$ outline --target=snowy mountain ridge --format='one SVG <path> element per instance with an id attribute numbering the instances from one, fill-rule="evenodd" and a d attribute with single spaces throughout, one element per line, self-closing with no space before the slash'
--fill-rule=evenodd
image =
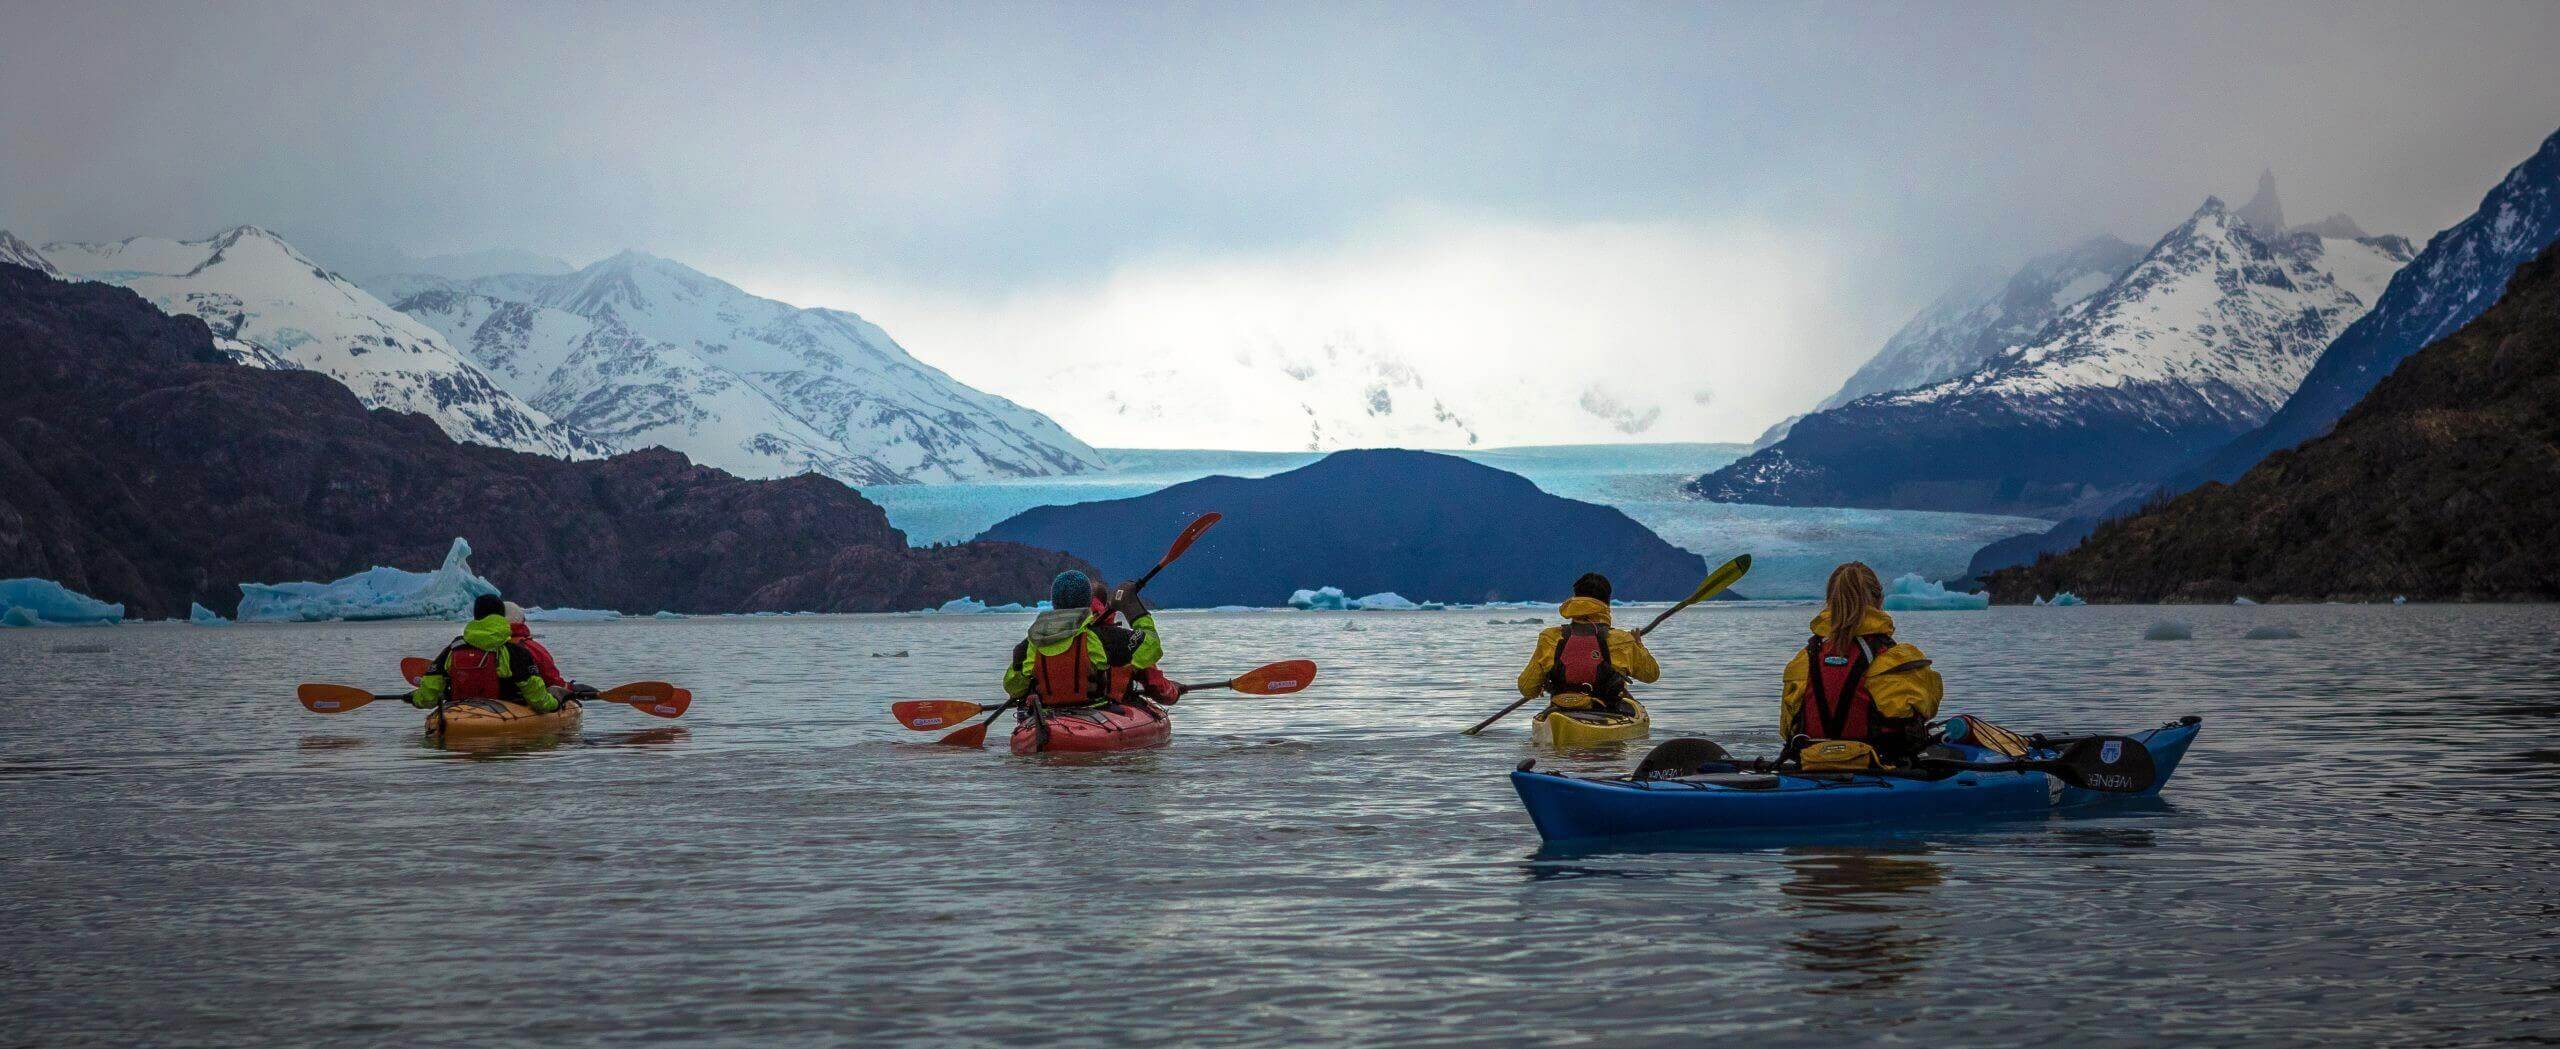
<path id="1" fill-rule="evenodd" d="M 64 276 L 40 250 L 6 230 L 0 230 L 0 261 L 33 269 L 52 277 L 60 278 Z"/>
<path id="2" fill-rule="evenodd" d="M 2328 237 L 2311 228 L 2262 234 L 2258 226 L 2282 226 L 2270 183 L 2242 217 L 2213 197 L 2106 288 L 1967 375 L 1916 389 L 1872 395 L 1800 420 L 1785 439 L 1690 484 L 1690 491 L 1716 501 L 1961 510 L 2057 517 L 2102 504 L 2262 421 L 2289 397 L 2331 338 L 2366 312 L 2412 251 L 2400 237 Z"/>
<path id="3" fill-rule="evenodd" d="M 524 399 L 558 413 L 579 428 L 632 448 L 655 443 L 750 478 L 818 472 L 855 485 L 979 480 L 1077 473 L 1108 468 L 1101 456 L 1044 415 L 961 383 L 912 357 L 883 330 L 849 311 L 802 308 L 759 297 L 673 261 L 629 251 L 564 275 L 511 274 L 460 281 L 401 274 L 371 281 L 406 313 L 437 330 Z"/>
<path id="4" fill-rule="evenodd" d="M 387 306 L 351 282 L 329 272 L 265 229 L 244 225 L 196 242 L 143 236 L 113 243 L 50 243 L 41 254 L 67 277 L 126 286 L 165 312 L 197 316 L 214 332 L 217 346 L 241 363 L 258 368 L 316 370 L 343 383 L 369 406 L 424 414 L 456 440 L 567 458 L 594 457 L 610 450 L 574 432 L 515 397 L 445 343 L 437 333 Z"/>
<path id="5" fill-rule="evenodd" d="M 1832 408 L 1866 396 L 1926 386 L 1970 373 L 2009 347 L 2032 338 L 2052 321 L 2083 306 L 2143 257 L 2143 249 L 2104 233 L 2067 248 L 2031 259 L 2005 281 L 1985 272 L 1964 279 L 1910 321 L 1817 410 Z"/>

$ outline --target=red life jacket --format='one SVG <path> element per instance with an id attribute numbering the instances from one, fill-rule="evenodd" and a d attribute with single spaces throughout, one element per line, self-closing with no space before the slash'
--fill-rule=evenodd
<path id="1" fill-rule="evenodd" d="M 1807 645 L 1808 670 L 1806 692 L 1800 709 L 1797 732 L 1811 739 L 1863 741 L 1888 754 L 1909 750 L 1914 728 L 1906 719 L 1888 719 L 1878 711 L 1865 683 L 1875 653 L 1889 648 L 1895 643 L 1890 635 L 1878 634 L 1860 637 L 1855 648 L 1843 654 L 1827 654 L 1824 637 L 1814 636 Z"/>
<path id="2" fill-rule="evenodd" d="M 438 656 L 438 669 L 445 675 L 448 699 L 455 701 L 493 700 L 517 701 L 521 681 L 537 673 L 536 662 L 522 646 L 511 642 L 498 651 L 490 651 L 457 641 Z"/>
<path id="3" fill-rule="evenodd" d="M 1093 641 L 1090 632 L 1080 631 L 1055 655 L 1041 654 L 1035 646 L 1031 646 L 1030 654 L 1033 661 L 1031 696 L 1045 706 L 1078 706 L 1094 700 L 1097 689 L 1087 646 Z"/>
<path id="4" fill-rule="evenodd" d="M 1549 694 L 1583 694 L 1602 699 L 1618 699 L 1627 693 L 1626 677 L 1614 667 L 1608 643 L 1610 627 L 1604 623 L 1569 622 L 1564 626 L 1546 682 Z"/>

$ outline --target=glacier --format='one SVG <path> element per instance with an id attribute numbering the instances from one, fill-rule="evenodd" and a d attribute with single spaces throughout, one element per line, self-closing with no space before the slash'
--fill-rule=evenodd
<path id="1" fill-rule="evenodd" d="M 124 605 L 106 602 L 69 589 L 51 580 L 29 577 L 0 580 L 0 611 L 0 625 L 23 627 L 50 625 L 96 625 L 120 623 L 124 617 Z"/>
<path id="2" fill-rule="evenodd" d="M 242 598 L 235 617 L 242 622 L 301 622 L 427 618 L 456 619 L 466 615 L 477 596 L 499 593 L 497 586 L 471 572 L 467 562 L 472 550 L 466 540 L 457 536 L 440 567 L 424 573 L 379 566 L 329 582 L 241 583 Z"/>
<path id="3" fill-rule="evenodd" d="M 1990 598 L 1987 593 L 1967 593 L 1950 591 L 1942 584 L 1913 573 L 1899 576 L 1887 586 L 1883 606 L 1886 611 L 1955 610 L 1980 610 L 1989 607 Z"/>

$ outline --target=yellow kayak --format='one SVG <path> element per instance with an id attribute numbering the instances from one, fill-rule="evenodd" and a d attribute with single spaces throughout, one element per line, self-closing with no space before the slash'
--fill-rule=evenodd
<path id="1" fill-rule="evenodd" d="M 1650 716 L 1639 703 L 1631 699 L 1627 702 L 1635 708 L 1633 713 L 1586 710 L 1562 710 L 1552 706 L 1536 715 L 1532 723 L 1532 740 L 1538 745 L 1566 748 L 1647 737 L 1650 732 Z"/>
<path id="2" fill-rule="evenodd" d="M 581 720 L 581 704 L 576 699 L 564 699 L 558 710 L 548 714 L 540 714 L 525 706 L 511 701 L 473 701 L 450 703 L 425 715 L 426 734 L 448 739 L 540 735 L 575 728 Z"/>

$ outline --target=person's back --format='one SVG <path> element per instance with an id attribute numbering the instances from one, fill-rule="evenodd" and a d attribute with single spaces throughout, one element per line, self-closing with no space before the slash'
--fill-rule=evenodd
<path id="1" fill-rule="evenodd" d="M 1103 644 L 1107 666 L 1103 690 L 1107 699 L 1120 700 L 1136 695 L 1164 703 L 1176 702 L 1184 690 L 1159 668 L 1163 652 L 1160 633 L 1150 611 L 1128 582 L 1114 595 L 1106 596 L 1098 591 L 1091 600 L 1092 629 Z"/>
<path id="2" fill-rule="evenodd" d="M 503 604 L 512 639 L 531 656 L 540 675 L 551 688 L 562 691 L 579 691 L 578 687 L 559 670 L 556 660 L 545 644 L 532 635 L 524 610 L 516 602 L 508 601 Z"/>
<path id="3" fill-rule="evenodd" d="M 408 699 L 420 709 L 433 708 L 445 702 L 513 701 L 539 713 L 550 713 L 560 708 L 561 700 L 548 687 L 532 654 L 515 640 L 505 612 L 505 602 L 493 595 L 483 595 L 474 602 L 473 617 L 460 636 L 437 656 Z"/>
<path id="4" fill-rule="evenodd" d="M 1099 702 L 1109 661 L 1102 639 L 1092 630 L 1091 583 L 1081 572 L 1070 570 L 1053 579 L 1052 610 L 1036 615 L 1023 641 L 1016 644 L 1002 684 L 1009 699 L 1035 701 L 1045 708 L 1070 708 Z"/>
<path id="5" fill-rule="evenodd" d="M 1558 609 L 1567 622 L 1542 631 L 1529 661 L 1516 682 L 1524 698 L 1546 693 L 1555 707 L 1566 709 L 1619 708 L 1630 695 L 1628 681 L 1649 683 L 1659 680 L 1659 665 L 1637 634 L 1611 626 L 1610 581 L 1597 573 L 1588 573 L 1574 583 L 1574 595 Z"/>
<path id="6" fill-rule="evenodd" d="M 1943 693 L 1943 680 L 1919 649 L 1895 638 L 1893 620 L 1882 608 L 1882 587 L 1875 573 L 1865 564 L 1853 562 L 1837 567 L 1827 583 L 1825 607 L 1811 622 L 1812 637 L 1795 655 L 1783 674 L 1781 733 L 1783 739 L 1842 740 L 1867 744 L 1888 762 L 1904 762 L 1927 744 L 1926 725 L 1936 715 Z"/>

